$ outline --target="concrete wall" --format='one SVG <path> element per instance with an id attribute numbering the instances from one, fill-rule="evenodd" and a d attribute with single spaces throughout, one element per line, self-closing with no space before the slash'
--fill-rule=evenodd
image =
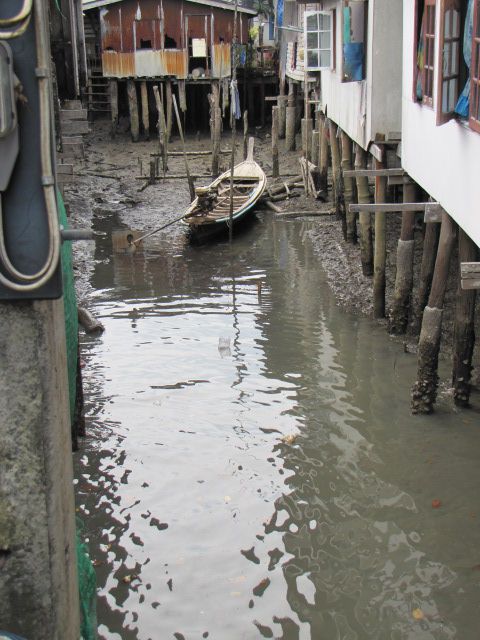
<path id="1" fill-rule="evenodd" d="M 0 457 L 0 628 L 16 633 L 30 640 L 79 640 L 79 610 L 76 559 L 73 481 L 63 303 L 61 299 L 52 301 L 0 303 Z"/>
<path id="2" fill-rule="evenodd" d="M 480 199 L 478 193 L 478 185 L 480 174 L 480 134 L 471 130 L 466 122 L 453 120 L 441 126 L 436 126 L 436 114 L 435 110 L 437 102 L 436 90 L 437 84 L 436 73 L 434 80 L 434 109 L 412 101 L 414 29 L 414 0 L 404 0 L 403 20 L 404 18 L 403 80 L 402 145 L 402 165 L 412 178 L 426 190 L 441 205 L 478 245 L 480 245 Z M 439 56 L 436 50 L 435 59 Z"/>

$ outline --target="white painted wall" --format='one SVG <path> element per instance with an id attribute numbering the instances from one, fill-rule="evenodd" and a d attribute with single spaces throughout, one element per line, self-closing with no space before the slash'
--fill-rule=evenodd
<path id="1" fill-rule="evenodd" d="M 466 123 L 453 120 L 441 126 L 436 127 L 436 114 L 434 109 L 415 103 L 412 99 L 414 28 L 414 0 L 404 0 L 403 96 L 402 123 L 402 165 L 411 177 L 438 202 L 480 247 L 480 198 L 479 194 L 480 172 L 480 134 L 471 130 Z M 436 76 L 434 82 L 434 107 L 436 104 Z"/>
<path id="2" fill-rule="evenodd" d="M 340 126 L 349 136 L 365 149 L 376 134 L 388 134 L 400 131 L 401 123 L 402 5 L 401 0 L 370 0 L 368 4 L 367 69 L 367 79 L 360 82 L 342 82 L 342 0 L 335 0 L 323 3 L 326 10 L 336 8 L 337 14 L 336 37 L 336 63 L 334 71 L 328 70 L 321 71 L 322 107 L 327 109 L 328 116 Z"/>

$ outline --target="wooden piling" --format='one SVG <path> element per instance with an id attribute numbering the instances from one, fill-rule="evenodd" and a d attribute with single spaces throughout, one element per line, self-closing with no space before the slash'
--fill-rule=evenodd
<path id="1" fill-rule="evenodd" d="M 215 106 L 213 110 L 213 120 L 214 124 L 213 129 L 214 136 L 213 137 L 212 160 L 212 176 L 219 176 L 219 162 L 220 158 L 221 136 L 222 115 L 222 111 L 219 106 Z"/>
<path id="2" fill-rule="evenodd" d="M 289 86 L 288 101 L 286 109 L 286 151 L 295 151 L 296 147 L 295 134 L 296 133 L 295 128 L 296 109 L 295 102 L 294 83 L 289 81 Z"/>
<path id="3" fill-rule="evenodd" d="M 163 172 L 164 176 L 167 170 L 167 164 L 168 144 L 166 134 L 166 124 L 164 110 L 162 101 L 160 97 L 158 85 L 154 85 L 153 88 L 158 117 L 157 125 L 159 140 L 159 150 L 162 161 Z"/>
<path id="4" fill-rule="evenodd" d="M 373 244 L 371 220 L 371 214 L 367 212 L 363 212 L 359 214 L 360 238 L 360 246 L 362 269 L 363 275 L 368 276 L 373 275 Z M 371 203 L 371 197 L 367 177 L 361 176 L 356 178 L 358 201 L 359 204 L 366 204 Z M 367 169 L 367 156 L 365 150 L 357 144 L 355 159 L 355 169 Z"/>
<path id="5" fill-rule="evenodd" d="M 337 126 L 331 120 L 327 119 L 329 131 L 330 148 L 332 161 L 332 172 L 335 210 L 337 217 L 341 222 L 343 235 L 344 235 L 345 240 L 347 235 L 346 217 L 343 182 L 343 176 L 341 170 L 341 166 L 339 144 L 337 134 Z"/>
<path id="6" fill-rule="evenodd" d="M 279 106 L 272 106 L 272 128 L 271 132 L 272 138 L 272 177 L 277 178 L 279 175 L 279 159 L 278 146 L 279 124 Z"/>
<path id="7" fill-rule="evenodd" d="M 440 224 L 426 222 L 424 228 L 423 251 L 418 285 L 415 291 L 411 308 L 411 318 L 410 329 L 412 333 L 416 335 L 420 332 L 423 313 L 428 301 L 434 270 L 440 231 Z"/>
<path id="8" fill-rule="evenodd" d="M 385 273 L 386 259 L 386 216 L 385 212 L 379 211 L 375 215 L 374 268 L 373 291 L 373 315 L 376 319 L 385 317 L 385 299 L 386 277 Z M 387 196 L 387 177 L 377 176 L 375 179 L 375 203 L 385 203 Z M 375 168 L 380 169 L 384 168 L 384 163 L 375 160 Z"/>
<path id="9" fill-rule="evenodd" d="M 243 114 L 243 157 L 244 161 L 247 157 L 248 151 L 248 112 L 246 109 Z"/>
<path id="10" fill-rule="evenodd" d="M 119 118 L 118 103 L 118 81 L 115 79 L 109 79 L 108 84 L 109 88 L 109 92 L 111 112 L 111 136 L 114 137 L 117 131 Z"/>
<path id="11" fill-rule="evenodd" d="M 402 220 L 401 233 L 397 249 L 397 259 L 395 285 L 389 321 L 389 332 L 394 335 L 403 335 L 407 330 L 410 308 L 413 283 L 414 249 L 414 236 L 415 216 L 415 212 L 402 212 Z M 416 202 L 416 186 L 414 183 L 404 184 L 403 191 L 403 202 Z"/>
<path id="12" fill-rule="evenodd" d="M 167 141 L 170 142 L 172 134 L 173 113 L 172 92 L 172 84 L 171 80 L 166 80 L 166 128 L 167 126 L 166 133 Z"/>
<path id="13" fill-rule="evenodd" d="M 457 406 L 468 407 L 470 398 L 471 384 L 472 359 L 475 342 L 475 328 L 474 330 L 476 293 L 475 289 L 471 290 L 465 290 L 461 288 L 460 266 L 462 262 L 476 262 L 478 257 L 478 248 L 468 235 L 460 228 L 458 238 L 459 276 L 455 313 L 454 330 L 453 379 L 454 401 Z"/>
<path id="14" fill-rule="evenodd" d="M 319 161 L 319 134 L 318 130 L 313 130 L 311 138 L 311 163 L 318 167 Z"/>
<path id="15" fill-rule="evenodd" d="M 344 187 L 344 196 L 346 207 L 346 228 L 347 226 L 346 237 L 347 241 L 355 244 L 357 241 L 357 213 L 348 211 L 348 205 L 356 200 L 356 186 L 353 178 L 347 177 L 343 177 Z M 341 162 L 342 170 L 352 170 L 352 155 L 353 143 L 348 135 L 343 130 L 341 133 Z"/>
<path id="16" fill-rule="evenodd" d="M 285 84 L 285 77 L 280 78 L 279 96 L 278 102 L 279 112 L 279 139 L 285 139 L 286 121 L 286 107 Z"/>
<path id="17" fill-rule="evenodd" d="M 149 118 L 148 95 L 148 89 L 146 81 L 142 81 L 140 85 L 141 91 L 141 101 L 142 117 L 142 121 L 144 132 L 145 139 L 148 140 L 150 139 L 149 124 Z"/>
<path id="18" fill-rule="evenodd" d="M 443 212 L 439 243 L 431 289 L 427 305 L 424 311 L 418 348 L 417 367 L 417 379 L 412 388 L 412 413 L 417 414 L 431 414 L 436 399 L 438 382 L 438 358 L 440 346 L 443 309 L 451 256 L 455 240 L 455 224 L 448 214 Z"/>
<path id="19" fill-rule="evenodd" d="M 326 116 L 322 113 L 319 117 L 320 152 L 319 153 L 319 181 L 320 187 L 326 195 L 328 192 L 328 177 L 329 155 L 328 132 L 328 128 L 326 125 Z"/>
<path id="20" fill-rule="evenodd" d="M 137 97 L 136 86 L 134 80 L 128 78 L 127 83 L 127 92 L 129 108 L 130 118 L 131 137 L 133 142 L 138 142 L 139 138 L 139 125 L 138 102 Z"/>
<path id="21" fill-rule="evenodd" d="M 313 127 L 313 122 L 311 118 L 302 118 L 301 126 L 302 149 L 304 156 L 309 161 L 311 161 L 312 153 L 311 142 Z"/>

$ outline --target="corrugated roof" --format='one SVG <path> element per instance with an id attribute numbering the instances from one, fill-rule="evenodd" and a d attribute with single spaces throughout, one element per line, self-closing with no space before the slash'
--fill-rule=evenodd
<path id="1" fill-rule="evenodd" d="M 189 2 L 221 8 L 229 10 L 234 10 L 235 0 L 188 0 Z M 83 9 L 85 10 L 117 3 L 123 0 L 83 0 Z M 238 12 L 247 13 L 254 15 L 258 13 L 253 7 L 253 2 L 250 0 L 239 0 L 238 5 Z"/>

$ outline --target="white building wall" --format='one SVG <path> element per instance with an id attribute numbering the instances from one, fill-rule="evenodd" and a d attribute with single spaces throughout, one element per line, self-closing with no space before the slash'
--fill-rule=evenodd
<path id="1" fill-rule="evenodd" d="M 376 134 L 388 135 L 400 131 L 401 118 L 402 4 L 399 0 L 370 0 L 368 4 L 368 27 L 366 57 L 367 71 L 366 80 L 359 82 L 342 82 L 342 1 L 323 3 L 326 10 L 336 8 L 337 17 L 336 32 L 336 61 L 335 70 L 325 70 L 321 72 L 322 105 L 327 111 L 328 117 L 338 124 L 352 139 L 365 149 Z"/>
<path id="2" fill-rule="evenodd" d="M 466 123 L 452 120 L 441 126 L 436 126 L 436 110 L 412 101 L 413 71 L 414 24 L 414 0 L 404 0 L 403 95 L 402 124 L 402 165 L 409 175 L 438 202 L 480 247 L 480 199 L 479 194 L 480 172 L 480 134 L 471 130 Z M 438 99 L 436 95 L 437 80 L 435 75 L 434 84 L 434 107 Z M 435 61 L 439 54 L 436 50 Z M 437 17 L 439 9 L 437 1 Z"/>

